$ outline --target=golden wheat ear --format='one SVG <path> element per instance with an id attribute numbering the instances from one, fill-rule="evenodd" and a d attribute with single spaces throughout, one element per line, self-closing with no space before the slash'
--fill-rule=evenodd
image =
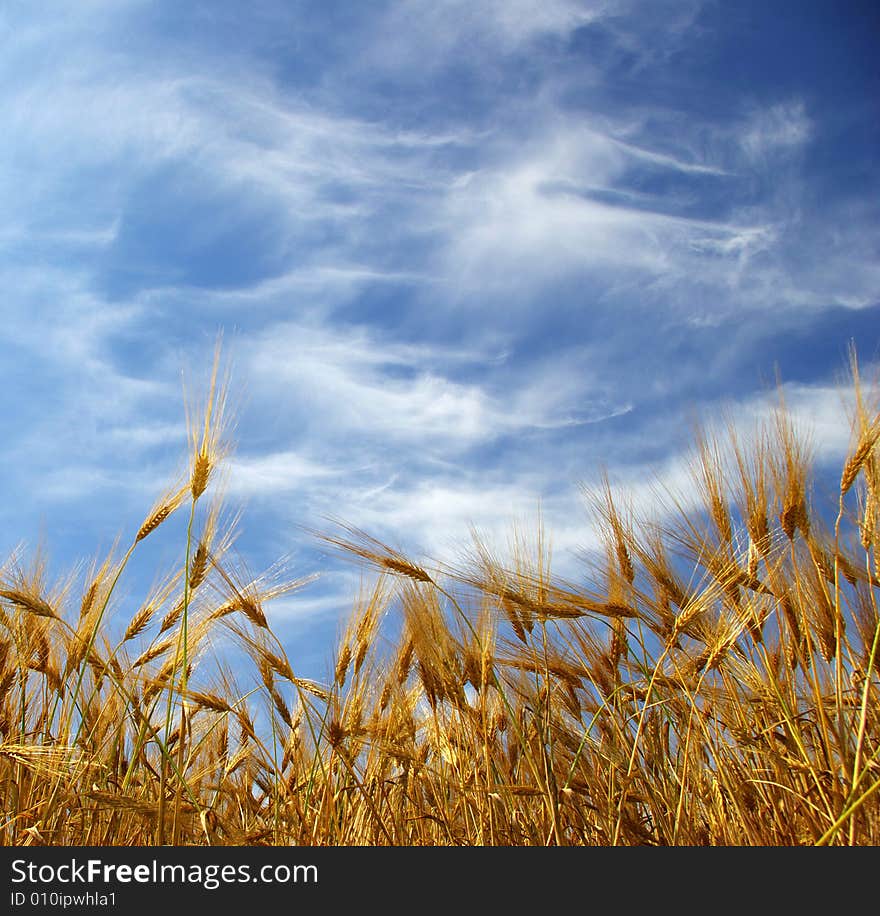
<path id="1" fill-rule="evenodd" d="M 135 543 L 139 542 L 148 536 L 172 515 L 182 504 L 188 492 L 188 486 L 175 486 L 163 493 L 150 510 L 136 534 Z"/>
<path id="2" fill-rule="evenodd" d="M 431 585 L 436 584 L 429 572 L 420 565 L 407 558 L 404 554 L 358 528 L 344 523 L 336 519 L 328 519 L 345 532 L 345 536 L 331 534 L 311 529 L 304 529 L 310 534 L 334 548 L 341 554 L 356 557 L 365 564 L 381 571 L 385 571 L 404 578 Z"/>
<path id="3" fill-rule="evenodd" d="M 204 493 L 214 472 L 220 463 L 231 452 L 231 444 L 227 435 L 230 418 L 228 408 L 229 372 L 228 366 L 221 375 L 222 338 L 218 336 L 208 390 L 203 403 L 199 404 L 186 399 L 186 417 L 190 450 L 189 490 L 193 501 L 197 501 Z"/>

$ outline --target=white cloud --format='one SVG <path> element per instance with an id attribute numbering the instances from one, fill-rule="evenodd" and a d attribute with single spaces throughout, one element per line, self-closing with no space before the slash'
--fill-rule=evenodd
<path id="1" fill-rule="evenodd" d="M 516 52 L 542 36 L 565 36 L 578 27 L 600 19 L 618 4 L 605 1 L 570 0 L 482 0 L 478 2 L 454 0 L 438 3 L 427 0 L 405 0 L 392 5 L 376 25 L 374 43 L 359 63 L 383 70 L 409 70 L 421 75 L 451 63 L 492 67 L 495 55 Z"/>
<path id="2" fill-rule="evenodd" d="M 442 438 L 459 442 L 479 437 L 499 421 L 487 396 L 475 385 L 454 382 L 420 364 L 419 351 L 386 343 L 361 331 L 287 325 L 276 327 L 250 347 L 249 369 L 259 385 L 282 387 L 297 392 L 297 398 L 322 425 L 333 426 L 339 431 L 358 432 L 400 439 Z"/>
<path id="3" fill-rule="evenodd" d="M 588 275 L 594 279 L 626 275 L 630 281 L 670 280 L 677 282 L 696 271 L 722 272 L 716 281 L 723 287 L 728 281 L 725 274 L 739 270 L 750 253 L 766 248 L 773 231 L 767 225 L 704 220 L 675 215 L 676 195 L 653 199 L 617 189 L 629 170 L 645 162 L 671 173 L 724 175 L 724 170 L 710 164 L 693 163 L 620 142 L 614 136 L 581 126 L 541 124 L 534 134 L 541 140 L 529 142 L 456 184 L 446 201 L 447 240 L 444 268 L 455 290 L 472 300 L 478 291 L 533 290 L 566 275 Z M 724 264 L 697 265 L 697 253 L 703 250 L 725 258 Z"/>
<path id="4" fill-rule="evenodd" d="M 447 20 L 462 23 L 462 31 L 483 32 L 490 31 L 498 35 L 506 46 L 519 46 L 542 34 L 565 34 L 578 27 L 601 18 L 607 11 L 616 5 L 605 0 L 594 0 L 590 2 L 566 0 L 488 0 L 481 4 L 474 4 L 464 0 L 454 0 L 444 6 L 443 15 Z M 423 3 L 424 7 L 436 9 L 437 4 Z"/>
<path id="5" fill-rule="evenodd" d="M 786 104 L 779 104 L 763 109 L 754 110 L 739 129 L 741 146 L 749 159 L 758 160 L 777 151 L 791 151 L 803 147 L 812 135 L 812 125 L 806 114 L 804 105 L 800 100 Z"/>
<path id="6" fill-rule="evenodd" d="M 323 481 L 326 488 L 328 479 L 335 476 L 334 471 L 294 451 L 283 451 L 252 457 L 239 457 L 231 460 L 229 470 L 230 474 L 228 491 L 233 495 L 278 497 L 291 491 L 298 491 Z"/>
<path id="7" fill-rule="evenodd" d="M 782 391 L 786 408 L 795 426 L 810 444 L 815 460 L 824 465 L 842 463 L 850 446 L 852 411 L 855 400 L 854 390 L 851 385 L 810 385 L 790 383 L 783 385 Z M 780 402 L 778 392 L 772 392 L 758 396 L 735 408 L 734 415 L 739 425 L 747 429 L 760 422 L 770 422 Z"/>
<path id="8" fill-rule="evenodd" d="M 289 597 L 277 598 L 266 604 L 265 613 L 272 627 L 285 626 L 293 622 L 305 622 L 329 616 L 343 619 L 353 610 L 357 581 L 354 576 L 343 576 L 338 574 L 334 576 L 336 587 L 331 591 L 322 590 L 323 594 L 313 594 L 320 589 L 315 585 L 306 585 L 301 592 Z"/>
<path id="9" fill-rule="evenodd" d="M 652 244 L 642 216 L 569 195 L 549 194 L 544 190 L 549 183 L 587 176 L 597 186 L 603 185 L 620 169 L 621 159 L 613 145 L 591 133 L 578 131 L 575 136 L 563 137 L 521 161 L 508 162 L 473 174 L 456 188 L 447 201 L 448 237 L 447 274 L 459 284 L 464 280 L 471 295 L 474 288 L 542 283 L 563 268 L 629 263 L 633 269 L 657 264 L 663 253 Z"/>
<path id="10" fill-rule="evenodd" d="M 541 521 L 546 526 L 561 568 L 569 568 L 574 559 L 574 549 L 584 546 L 592 536 L 586 524 L 586 516 L 574 485 L 560 492 L 547 467 L 535 468 L 534 473 L 462 473 L 454 477 L 423 479 L 394 485 L 366 500 L 345 502 L 345 513 L 340 520 L 389 540 L 392 547 L 400 547 L 414 558 L 445 564 L 457 562 L 471 545 L 472 529 L 502 557 L 511 557 L 511 536 L 516 529 L 532 532 Z"/>
<path id="11" fill-rule="evenodd" d="M 606 384 L 598 382 L 584 364 L 582 353 L 566 351 L 528 369 L 524 366 L 508 374 L 502 386 L 490 372 L 507 369 L 496 351 L 402 344 L 364 328 L 305 326 L 288 323 L 276 326 L 247 344 L 247 371 L 261 391 L 277 390 L 279 386 L 294 393 L 292 411 L 333 440 L 350 435 L 439 456 L 457 455 L 473 445 L 490 444 L 499 437 L 534 430 L 550 430 L 595 423 L 630 411 L 633 405 L 616 397 Z M 464 381 L 467 371 L 484 375 L 490 370 L 486 382 Z"/>

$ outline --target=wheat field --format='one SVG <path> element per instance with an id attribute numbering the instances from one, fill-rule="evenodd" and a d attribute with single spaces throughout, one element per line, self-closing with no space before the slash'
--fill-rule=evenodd
<path id="1" fill-rule="evenodd" d="M 315 534 L 319 543 L 371 571 L 371 586 L 357 599 L 324 682 L 306 680 L 267 622 L 272 600 L 306 586 L 308 577 L 250 576 L 233 562 L 216 479 L 228 449 L 224 383 L 217 368 L 201 408 L 188 410 L 188 475 L 159 496 L 127 547 L 56 588 L 41 557 L 12 556 L 0 571 L 0 842 L 7 845 L 860 845 L 880 843 L 880 715 L 878 709 L 880 417 L 853 360 L 852 439 L 835 494 L 821 499 L 808 445 L 784 407 L 755 431 L 695 436 L 691 486 L 698 499 L 642 519 L 610 482 L 585 493 L 606 549 L 576 584 L 555 576 L 541 527 L 517 539 L 512 559 L 502 559 L 474 536 L 455 565 L 412 558 L 345 524 Z M 119 585 L 144 540 L 162 537 L 173 512 L 188 517 L 179 563 L 133 608 Z M 224 661 L 231 648 L 247 665 Z"/>

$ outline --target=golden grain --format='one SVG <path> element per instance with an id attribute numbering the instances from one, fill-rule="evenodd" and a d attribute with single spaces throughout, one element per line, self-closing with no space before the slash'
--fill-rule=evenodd
<path id="1" fill-rule="evenodd" d="M 303 585 L 274 569 L 255 577 L 227 560 L 213 505 L 188 558 L 116 628 L 108 618 L 123 601 L 113 593 L 124 562 L 109 559 L 85 578 L 76 606 L 66 602 L 72 587 L 46 588 L 43 561 L 22 572 L 14 558 L 0 576 L 0 795 L 6 815 L 0 842 L 145 846 L 165 837 L 181 843 L 492 845 L 716 844 L 721 845 L 880 844 L 880 811 L 861 795 L 875 782 L 880 741 L 876 551 L 877 425 L 860 398 L 857 407 L 858 440 L 841 473 L 840 506 L 820 507 L 810 482 L 809 449 L 783 412 L 752 440 L 697 441 L 697 508 L 662 504 L 663 523 L 636 517 L 605 480 L 594 501 L 600 532 L 598 557 L 575 584 L 554 577 L 540 529 L 531 549 L 517 533 L 510 563 L 503 563 L 476 539 L 471 560 L 455 568 L 417 561 L 350 526 L 322 541 L 379 573 L 377 588 L 358 597 L 328 669 L 331 687 L 300 676 L 266 616 L 272 600 Z M 190 468 L 186 486 L 169 489 L 147 516 L 134 544 L 156 529 L 185 499 L 201 500 L 226 449 L 221 433 L 225 393 L 215 362 L 208 403 L 190 425 Z M 861 473 L 857 511 L 842 511 L 833 537 L 822 522 L 839 509 Z M 135 655 L 132 646 L 161 613 L 159 636 Z M 187 614 L 186 678 L 180 682 L 184 610 Z M 236 652 L 235 676 L 223 659 L 224 646 Z"/>

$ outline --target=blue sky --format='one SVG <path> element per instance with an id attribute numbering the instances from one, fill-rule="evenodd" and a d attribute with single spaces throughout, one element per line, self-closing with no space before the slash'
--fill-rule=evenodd
<path id="1" fill-rule="evenodd" d="M 880 357 L 877 154 L 880 150 L 880 15 L 871 3 L 662 0 L 400 0 L 385 2 L 79 0 L 76 4 L 6 2 L 0 11 L 0 251 L 4 428 L 0 550 L 44 540 L 57 574 L 131 533 L 174 472 L 185 447 L 181 379 L 204 380 L 219 329 L 231 362 L 237 446 L 229 468 L 229 499 L 245 509 L 237 549 L 255 571 L 286 554 L 297 573 L 323 572 L 320 583 L 268 611 L 307 672 L 319 673 L 357 586 L 357 572 L 319 554 L 304 530 L 334 515 L 413 551 L 449 559 L 467 540 L 471 524 L 502 545 L 515 522 L 532 522 L 540 505 L 561 571 L 577 576 L 577 550 L 592 543 L 579 485 L 594 482 L 602 466 L 644 503 L 653 477 L 681 481 L 691 419 L 727 408 L 744 424 L 769 410 L 777 367 L 794 411 L 812 428 L 819 461 L 839 460 L 850 434 L 836 386 L 852 339 L 866 365 Z M 180 544 L 155 544 L 147 562 L 173 562 Z"/>

